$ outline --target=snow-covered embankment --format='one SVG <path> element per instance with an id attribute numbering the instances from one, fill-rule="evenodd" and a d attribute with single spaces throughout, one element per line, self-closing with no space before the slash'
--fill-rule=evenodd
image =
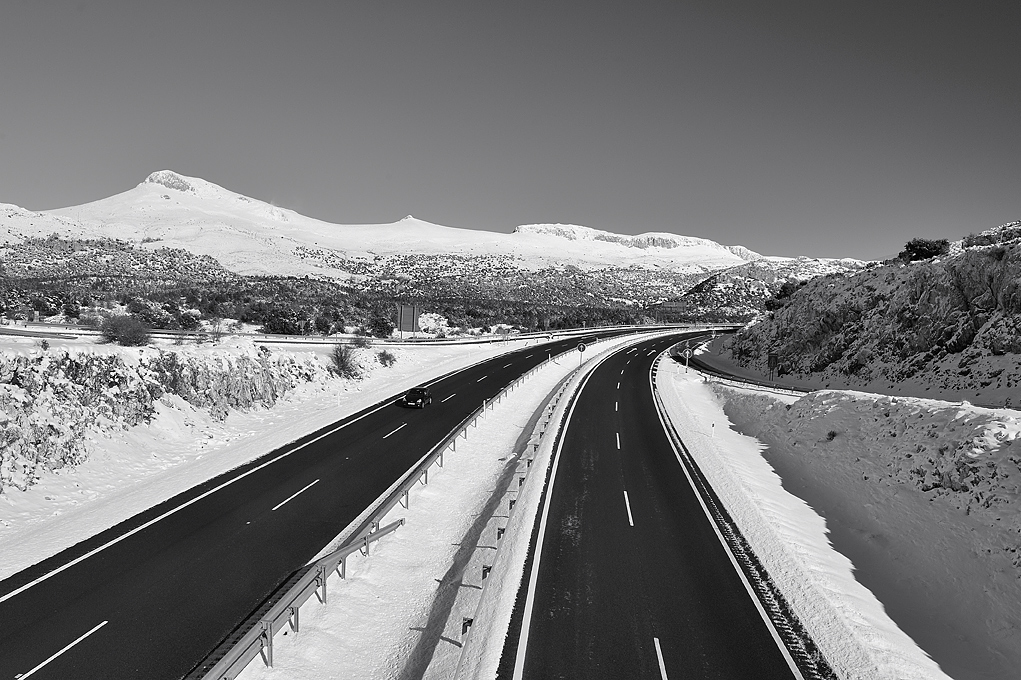
<path id="1" fill-rule="evenodd" d="M 775 582 L 831 666 L 842 678 L 900 680 L 946 678 L 937 665 L 886 615 L 882 602 L 854 578 L 854 567 L 848 559 L 834 550 L 827 538 L 826 521 L 807 504 L 784 489 L 783 482 L 762 455 L 762 443 L 731 428 L 721 401 L 700 375 L 671 362 L 663 362 L 656 380 L 670 417 L 693 456 Z"/>

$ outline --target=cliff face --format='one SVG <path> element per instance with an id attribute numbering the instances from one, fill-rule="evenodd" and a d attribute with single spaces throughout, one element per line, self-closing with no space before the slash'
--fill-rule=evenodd
<path id="1" fill-rule="evenodd" d="M 955 256 L 915 263 L 874 266 L 852 276 L 831 276 L 815 279 L 791 295 L 770 317 L 738 334 L 727 345 L 735 358 L 743 364 L 765 369 L 769 353 L 777 353 L 782 373 L 831 375 L 860 385 L 879 380 L 895 382 L 911 378 L 936 385 L 979 390 L 987 387 L 1014 388 L 1021 379 L 1012 356 L 1021 353 L 1021 242 L 968 249 Z"/>
<path id="2" fill-rule="evenodd" d="M 216 419 L 224 419 L 230 411 L 258 406 L 272 406 L 283 395 L 301 383 L 329 379 L 327 368 L 313 354 L 277 354 L 254 350 L 198 356 L 168 351 L 148 351 L 138 354 L 50 353 L 40 352 L 30 355 L 0 355 L 0 493 L 8 486 L 24 490 L 36 482 L 42 473 L 82 463 L 91 454 L 88 433 L 128 428 L 153 419 L 158 401 L 165 395 L 177 395 L 194 406 L 208 410 Z"/>

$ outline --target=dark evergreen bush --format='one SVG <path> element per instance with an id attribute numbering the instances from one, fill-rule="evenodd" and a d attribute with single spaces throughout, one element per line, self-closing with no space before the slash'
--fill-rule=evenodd
<path id="1" fill-rule="evenodd" d="M 148 344 L 151 338 L 150 330 L 142 321 L 133 316 L 127 315 L 114 315 L 103 320 L 100 329 L 101 335 L 106 342 L 114 342 L 127 346 L 139 346 Z"/>

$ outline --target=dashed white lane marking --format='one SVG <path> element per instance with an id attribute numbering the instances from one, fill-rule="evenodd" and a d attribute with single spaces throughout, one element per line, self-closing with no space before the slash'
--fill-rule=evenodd
<path id="1" fill-rule="evenodd" d="M 654 637 L 654 642 L 656 650 L 662 680 L 668 680 L 663 657 L 659 640 L 657 637 Z"/>
<path id="2" fill-rule="evenodd" d="M 501 368 L 506 368 L 511 366 L 514 364 L 510 363 L 506 365 Z"/>
<path id="3" fill-rule="evenodd" d="M 482 381 L 482 380 L 486 379 L 487 376 L 483 376 L 476 381 L 477 383 Z"/>
<path id="4" fill-rule="evenodd" d="M 624 373 L 624 369 L 622 369 L 620 374 L 623 375 Z"/>
<path id="5" fill-rule="evenodd" d="M 620 387 L 620 382 L 618 382 L 617 385 L 617 389 L 621 388 Z"/>
<path id="6" fill-rule="evenodd" d="M 321 480 L 317 479 L 312 482 L 300 490 L 277 505 L 273 507 L 271 511 L 275 511 L 320 481 Z"/>
<path id="7" fill-rule="evenodd" d="M 457 395 L 455 393 L 440 401 L 442 402 L 439 403 L 443 403 Z"/>
<path id="8" fill-rule="evenodd" d="M 619 402 L 615 402 L 615 411 L 619 411 Z"/>
<path id="9" fill-rule="evenodd" d="M 530 358 L 534 355 L 531 354 L 529 355 L 527 355 L 523 358 Z"/>
<path id="10" fill-rule="evenodd" d="M 627 510 L 629 525 L 633 527 L 634 526 L 632 513 L 630 505 L 627 491 L 624 491 L 623 493 L 626 506 Z"/>
<path id="11" fill-rule="evenodd" d="M 620 432 L 616 433 L 616 439 L 617 449 L 620 450 L 620 440 L 619 433 Z"/>
<path id="12" fill-rule="evenodd" d="M 394 434 L 403 428 L 408 424 L 406 422 L 401 425 L 387 434 L 383 436 L 383 440 Z"/>
<path id="13" fill-rule="evenodd" d="M 103 621 L 97 625 L 35 667 L 26 673 L 15 676 L 17 680 L 25 680 L 31 676 L 58 657 L 72 648 L 107 624 L 109 621 Z"/>

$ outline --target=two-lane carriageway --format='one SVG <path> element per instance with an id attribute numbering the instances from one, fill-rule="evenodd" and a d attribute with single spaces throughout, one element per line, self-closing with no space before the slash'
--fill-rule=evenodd
<path id="1" fill-rule="evenodd" d="M 523 585 L 524 606 L 501 663 L 500 678 L 607 678 L 759 680 L 798 677 L 759 611 L 690 486 L 657 413 L 649 378 L 654 357 L 677 340 L 649 339 L 631 349 L 617 352 L 595 369 L 577 397 L 553 464 L 552 480 L 546 494 L 530 570 Z"/>

